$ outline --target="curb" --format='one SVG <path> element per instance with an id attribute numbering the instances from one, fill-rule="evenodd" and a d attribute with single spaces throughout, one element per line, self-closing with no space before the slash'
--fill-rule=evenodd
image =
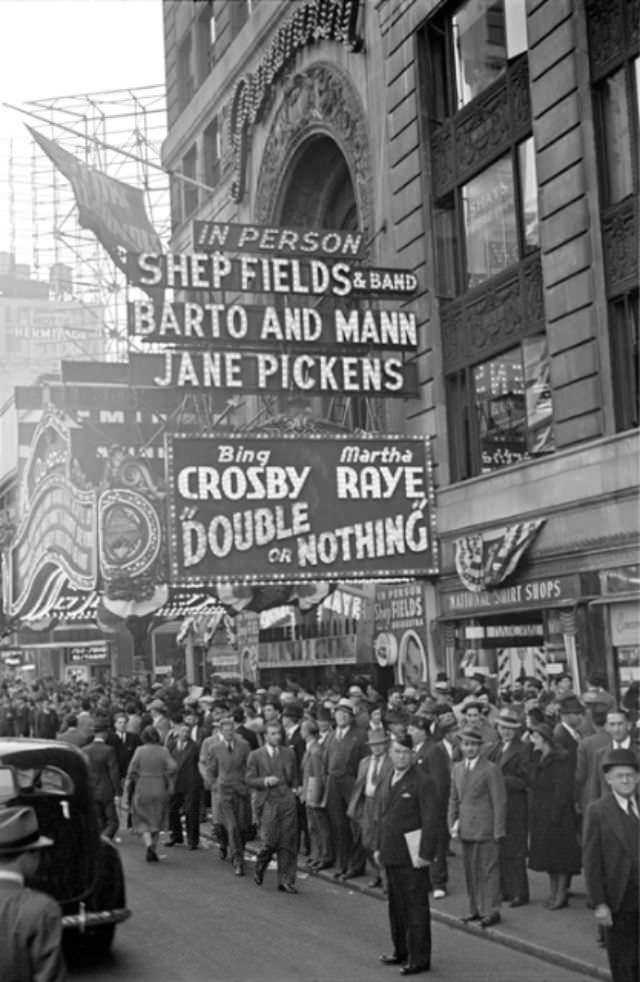
<path id="1" fill-rule="evenodd" d="M 507 948 L 535 957 L 548 963 L 605 982 L 612 982 L 610 973 L 594 964 L 517 937 L 495 928 L 484 929 L 472 924 L 464 925 L 456 915 L 439 910 L 431 904 L 431 917 L 433 921 L 475 937 L 486 939 Z M 382 902 L 386 899 L 379 891 L 360 885 L 353 880 L 346 881 L 334 880 L 331 875 L 323 871 L 311 874 L 300 862 L 297 869 L 312 878 L 320 879 L 332 885 L 355 891 Z M 248 844 L 245 849 L 248 854 L 255 855 L 257 850 Z M 214 841 L 210 834 L 204 834 L 207 839 Z"/>

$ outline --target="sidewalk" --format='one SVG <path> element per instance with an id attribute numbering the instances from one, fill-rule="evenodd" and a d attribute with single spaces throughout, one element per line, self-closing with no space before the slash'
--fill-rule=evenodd
<path id="1" fill-rule="evenodd" d="M 587 908 L 585 884 L 582 875 L 572 879 L 569 907 L 556 911 L 549 911 L 541 905 L 548 894 L 548 876 L 529 871 L 530 897 L 529 905 L 513 909 L 504 904 L 501 910 L 502 922 L 494 928 L 483 929 L 475 924 L 464 925 L 460 920 L 468 911 L 459 843 L 453 843 L 456 856 L 449 859 L 448 896 L 442 900 L 431 900 L 432 920 L 462 931 L 476 934 L 493 942 L 534 956 L 549 963 L 580 973 L 587 977 L 611 982 L 606 951 L 596 942 L 596 927 L 593 911 Z M 338 884 L 347 889 L 357 891 L 385 902 L 382 889 L 369 889 L 366 885 L 373 875 L 369 873 L 362 877 Z M 314 875 L 336 885 L 330 869 Z M 201 835 L 211 841 L 211 828 L 208 822 L 202 826 Z M 248 843 L 247 852 L 252 857 L 257 850 L 258 843 Z M 302 858 L 299 864 L 300 872 L 306 872 Z"/>
<path id="2" fill-rule="evenodd" d="M 464 925 L 460 920 L 468 911 L 459 843 L 452 846 L 457 855 L 449 860 L 449 875 L 448 896 L 442 900 L 431 900 L 432 920 L 463 931 L 481 935 L 496 943 L 533 955 L 550 963 L 578 972 L 593 978 L 610 981 L 606 951 L 596 943 L 596 927 L 593 911 L 586 907 L 586 893 L 583 876 L 572 878 L 569 907 L 558 911 L 549 911 L 541 905 L 548 894 L 548 878 L 545 874 L 529 872 L 530 905 L 512 909 L 504 904 L 501 910 L 502 922 L 494 928 L 483 929 L 475 924 Z M 381 890 L 367 888 L 366 884 L 372 876 L 368 875 L 345 883 L 346 889 L 354 889 L 385 900 Z M 316 874 L 330 881 L 332 870 Z"/>

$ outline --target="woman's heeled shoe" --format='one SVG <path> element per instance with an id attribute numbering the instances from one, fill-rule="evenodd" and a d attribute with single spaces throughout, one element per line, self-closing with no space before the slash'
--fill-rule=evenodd
<path id="1" fill-rule="evenodd" d="M 146 862 L 159 862 L 157 854 L 153 848 L 154 847 L 148 846 L 146 852 Z"/>

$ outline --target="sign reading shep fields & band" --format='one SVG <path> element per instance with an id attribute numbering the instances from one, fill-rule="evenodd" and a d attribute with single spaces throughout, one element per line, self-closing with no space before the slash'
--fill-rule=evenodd
<path id="1" fill-rule="evenodd" d="M 186 434 L 168 435 L 166 451 L 169 487 L 171 580 L 175 585 L 212 586 L 222 581 L 260 583 L 317 579 L 379 578 L 434 575 L 438 571 L 432 468 L 429 441 L 419 437 L 330 435 L 293 436 L 214 433 L 197 437 Z"/>

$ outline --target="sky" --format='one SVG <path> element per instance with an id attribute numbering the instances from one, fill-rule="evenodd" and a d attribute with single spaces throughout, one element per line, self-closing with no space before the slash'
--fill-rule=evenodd
<path id="1" fill-rule="evenodd" d="M 0 101 L 18 105 L 26 100 L 156 84 L 164 80 L 163 55 L 162 0 L 0 0 Z M 19 134 L 24 129 L 19 114 L 0 107 L 0 140 Z"/>

